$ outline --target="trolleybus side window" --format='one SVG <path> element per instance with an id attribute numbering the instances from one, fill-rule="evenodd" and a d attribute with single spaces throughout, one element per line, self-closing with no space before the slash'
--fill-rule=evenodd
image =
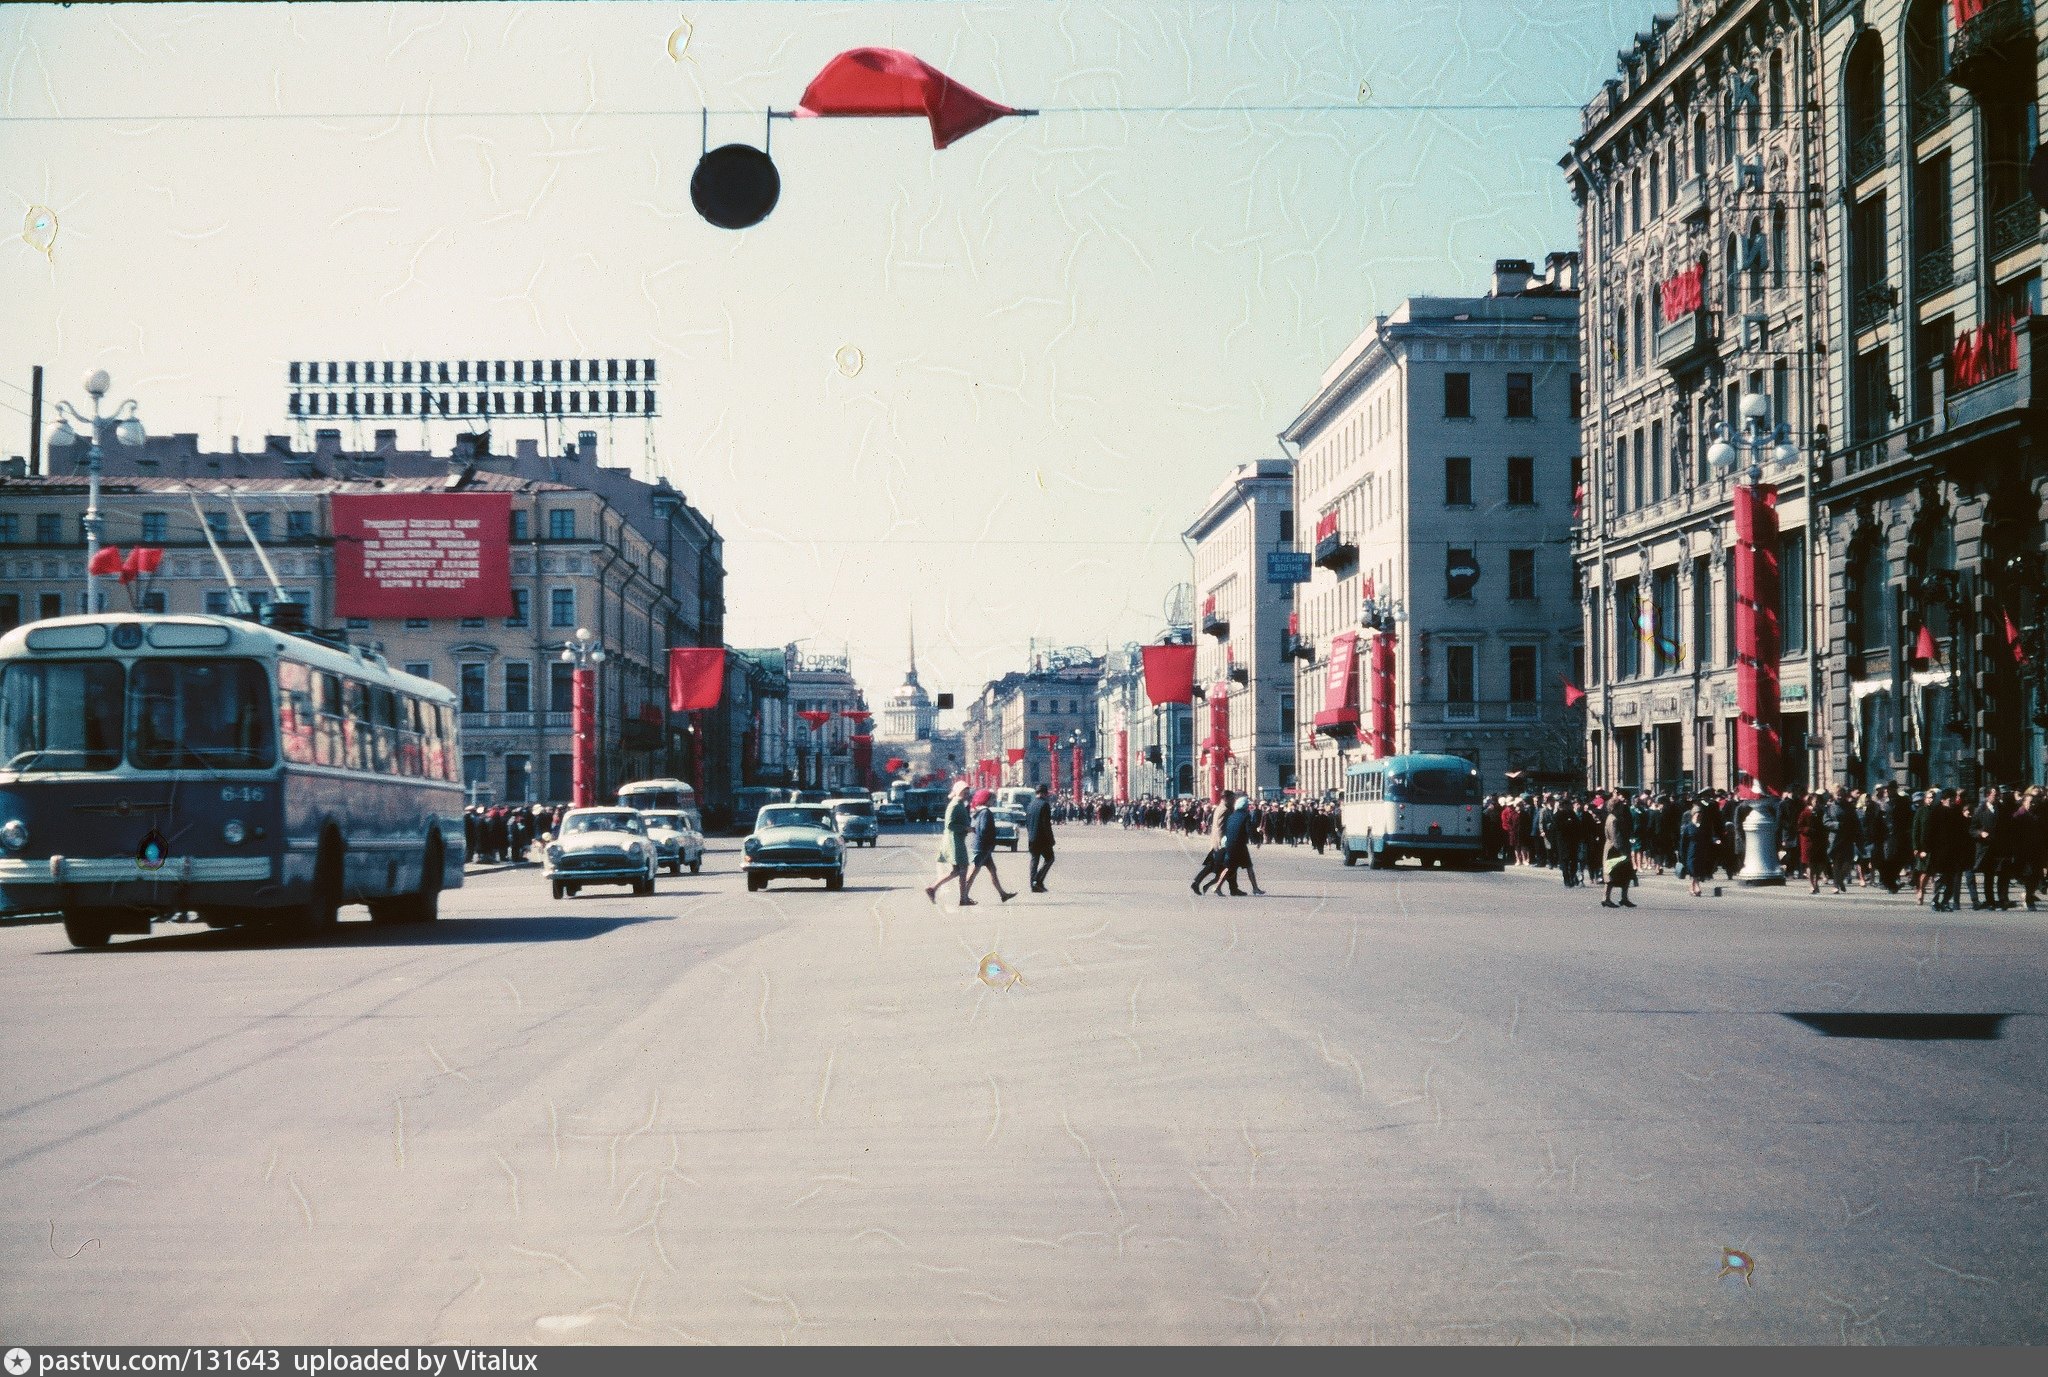
<path id="1" fill-rule="evenodd" d="M 141 659 L 133 665 L 130 683 L 132 734 L 130 760 L 139 769 L 261 769 L 276 763 L 273 733 L 274 712 L 267 675 L 256 661 L 236 659 Z"/>
<path id="2" fill-rule="evenodd" d="M 0 769 L 29 772 L 111 770 L 120 764 L 123 720 L 123 667 L 115 661 L 87 660 L 39 663 L 22 660 L 7 664 L 0 680 Z"/>
<path id="3" fill-rule="evenodd" d="M 317 761 L 318 718 L 313 696 L 313 674 L 306 665 L 289 660 L 280 660 L 277 667 L 280 735 L 284 758 L 291 763 L 309 764 Z"/>
<path id="4" fill-rule="evenodd" d="M 398 759 L 399 747 L 398 703 L 396 694 L 388 688 L 371 688 L 369 692 L 373 726 L 372 737 L 373 741 L 372 766 L 378 773 L 391 774 L 399 773 Z"/>
<path id="5" fill-rule="evenodd" d="M 317 717 L 316 758 L 319 764 L 332 767 L 345 765 L 347 732 L 342 682 L 338 676 L 319 672 L 314 678 L 318 695 Z"/>
<path id="6" fill-rule="evenodd" d="M 344 698 L 347 706 L 348 752 L 344 763 L 348 768 L 366 771 L 371 769 L 374 758 L 373 733 L 371 718 L 368 686 L 359 681 L 350 679 L 343 681 Z"/>

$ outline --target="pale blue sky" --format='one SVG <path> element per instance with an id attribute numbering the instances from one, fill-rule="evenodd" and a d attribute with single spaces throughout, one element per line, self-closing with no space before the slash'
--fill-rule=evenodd
<path id="1" fill-rule="evenodd" d="M 906 602 L 915 599 L 924 682 L 964 694 L 1023 661 L 1028 641 L 1099 645 L 1155 635 L 1163 592 L 1188 571 L 1177 533 L 1231 464 L 1267 453 L 1340 348 L 1406 294 L 1481 289 L 1492 258 L 1572 247 L 1575 219 L 1556 165 L 1583 102 L 1651 8 L 1603 3 L 957 4 L 736 3 L 717 4 L 21 7 L 0 16 L 0 173 L 14 225 L 36 203 L 58 211 L 58 239 L 47 257 L 16 235 L 0 248 L 0 418 L 9 454 L 25 449 L 28 368 L 43 362 L 60 397 L 91 367 L 107 367 L 154 432 L 198 431 L 214 442 L 286 431 L 284 365 L 291 358 L 655 356 L 665 376 L 654 444 L 661 469 L 719 524 L 727 540 L 730 640 L 849 648 L 872 697 L 900 679 Z M 921 120 L 776 122 L 772 139 L 784 193 L 771 219 L 739 235 L 705 225 L 687 202 L 706 107 L 713 141 L 760 141 L 764 107 L 789 108 L 832 53 L 864 45 L 905 47 L 990 97 L 1047 113 L 999 122 L 937 153 Z M 638 422 L 616 430 L 619 461 L 643 452 Z M 850 344 L 863 360 L 851 378 L 834 361 Z M 688 20 L 681 61 L 668 40 Z"/>

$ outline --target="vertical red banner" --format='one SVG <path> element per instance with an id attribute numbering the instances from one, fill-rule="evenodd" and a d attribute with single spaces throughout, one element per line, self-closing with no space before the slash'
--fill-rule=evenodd
<path id="1" fill-rule="evenodd" d="M 1226 766 L 1230 751 L 1230 713 L 1226 682 L 1211 686 L 1209 700 L 1210 729 L 1208 735 L 1209 802 L 1213 805 L 1219 802 L 1224 788 Z"/>
<path id="2" fill-rule="evenodd" d="M 572 806 L 580 808 L 594 806 L 597 786 L 597 765 L 595 708 L 595 670 L 578 667 L 572 673 L 572 731 L 574 746 L 572 761 Z"/>
<path id="3" fill-rule="evenodd" d="M 1081 803 L 1083 796 L 1082 780 L 1083 776 L 1082 761 L 1082 748 L 1076 744 L 1071 751 L 1071 785 L 1073 801 L 1077 804 Z"/>
<path id="4" fill-rule="evenodd" d="M 1372 650 L 1372 724 L 1371 739 L 1374 759 L 1381 759 L 1395 755 L 1396 717 L 1396 637 L 1392 631 L 1378 633 L 1374 638 Z"/>
<path id="5" fill-rule="evenodd" d="M 1749 484 L 1736 487 L 1733 514 L 1737 541 L 1736 594 L 1737 687 L 1739 722 L 1736 750 L 1738 772 L 1747 777 L 1744 795 L 1775 794 L 1782 788 L 1782 742 L 1780 734 L 1780 679 L 1781 635 L 1779 617 L 1778 525 L 1775 488 L 1765 484 Z"/>
<path id="6" fill-rule="evenodd" d="M 1115 734 L 1114 772 L 1116 801 L 1120 804 L 1129 802 L 1129 734 L 1127 729 L 1119 728 Z"/>

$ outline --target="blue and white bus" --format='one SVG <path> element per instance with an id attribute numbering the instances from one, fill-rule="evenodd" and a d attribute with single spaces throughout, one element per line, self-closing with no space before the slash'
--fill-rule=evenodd
<path id="1" fill-rule="evenodd" d="M 1481 792 L 1478 768 L 1459 756 L 1409 753 L 1351 765 L 1347 770 L 1341 811 L 1344 864 L 1353 865 L 1364 856 L 1375 869 L 1388 867 L 1405 857 L 1415 857 L 1424 864 L 1475 865 L 1481 860 Z"/>
<path id="2" fill-rule="evenodd" d="M 0 637 L 0 912 L 60 912 L 74 946 L 103 947 L 115 933 L 147 933 L 155 918 L 190 911 L 215 927 L 256 925 L 309 934 L 329 929 L 343 904 L 365 903 L 377 923 L 433 921 L 442 889 L 461 886 L 464 843 L 455 697 L 431 681 L 400 673 L 364 649 L 234 619 L 209 616 L 102 614 L 34 622 Z"/>

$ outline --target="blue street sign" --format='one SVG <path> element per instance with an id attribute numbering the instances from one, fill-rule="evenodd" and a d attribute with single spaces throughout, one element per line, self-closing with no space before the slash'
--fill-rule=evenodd
<path id="1" fill-rule="evenodd" d="M 1269 583 L 1280 584 L 1301 584 L 1311 581 L 1311 557 L 1306 551 L 1277 550 L 1267 552 L 1266 559 L 1266 575 Z"/>

